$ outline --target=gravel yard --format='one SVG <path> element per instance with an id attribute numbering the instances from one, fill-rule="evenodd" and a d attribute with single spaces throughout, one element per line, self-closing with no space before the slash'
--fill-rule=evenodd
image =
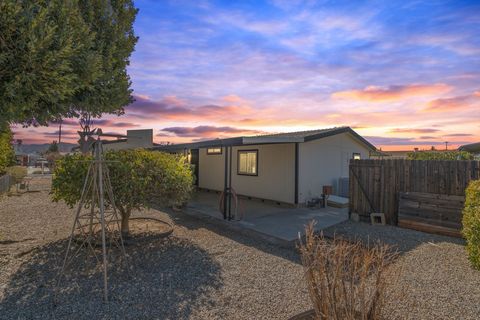
<path id="1" fill-rule="evenodd" d="M 181 214 L 175 217 L 174 234 L 168 238 L 152 240 L 125 247 L 132 270 L 110 271 L 110 290 L 111 300 L 108 305 L 102 304 L 101 274 L 97 272 L 94 276 L 88 277 L 80 274 L 84 269 L 80 260 L 71 276 L 62 286 L 55 305 L 53 295 L 55 282 L 70 230 L 74 212 L 62 203 L 51 203 L 48 195 L 49 183 L 48 179 L 36 179 L 32 188 L 40 191 L 0 199 L 0 319 L 69 319 L 73 318 L 88 319 L 147 319 L 283 319 L 311 308 L 303 279 L 303 272 L 297 256 L 292 250 L 282 249 L 234 234 Z M 167 218 L 165 214 L 155 210 L 149 210 L 146 215 Z"/>
<path id="2" fill-rule="evenodd" d="M 398 278 L 395 282 L 397 287 L 397 295 L 401 297 L 401 302 L 392 305 L 394 319 L 480 319 L 480 272 L 472 269 L 468 261 L 463 239 L 453 238 L 389 226 L 372 226 L 368 224 L 346 221 L 325 231 L 325 235 L 331 237 L 335 235 L 351 239 L 359 239 L 363 241 L 372 243 L 378 240 L 395 247 L 401 254 L 394 266 L 397 271 Z"/>
<path id="3" fill-rule="evenodd" d="M 173 235 L 167 238 L 151 238 L 147 241 L 139 240 L 126 247 L 129 267 L 112 268 L 110 275 L 110 303 L 102 303 L 101 272 L 86 275 L 81 258 L 70 271 L 54 300 L 54 287 L 73 219 L 73 210 L 60 203 L 52 203 L 48 194 L 49 178 L 34 178 L 32 192 L 0 199 L 0 319 L 153 319 L 284 319 L 311 308 L 303 278 L 303 271 L 296 253 L 290 249 L 283 249 L 243 235 L 220 226 L 181 214 L 173 215 L 175 226 Z M 393 267 L 401 269 L 399 284 L 407 288 L 404 300 L 393 304 L 395 319 L 478 319 L 480 315 L 480 273 L 470 268 L 461 240 L 425 234 L 393 227 L 374 227 L 360 223 L 345 222 L 326 231 L 327 235 L 338 234 L 349 237 L 353 235 L 370 240 L 377 239 L 397 245 L 402 255 Z M 155 209 L 141 214 L 159 218 L 170 219 L 167 215 Z"/>

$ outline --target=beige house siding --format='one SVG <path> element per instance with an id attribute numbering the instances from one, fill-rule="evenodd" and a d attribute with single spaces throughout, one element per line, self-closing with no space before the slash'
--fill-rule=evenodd
<path id="1" fill-rule="evenodd" d="M 198 187 L 213 190 L 221 191 L 224 189 L 225 163 L 225 148 L 222 148 L 222 155 L 207 155 L 207 148 L 199 148 L 199 176 Z"/>
<path id="2" fill-rule="evenodd" d="M 335 194 L 339 178 L 349 176 L 349 160 L 353 157 L 353 153 L 360 153 L 362 159 L 368 159 L 370 150 L 363 144 L 359 142 L 349 132 L 336 135 L 299 144 L 299 203 L 301 204 L 313 197 L 320 197 L 323 185 L 333 185 Z"/>
<path id="3" fill-rule="evenodd" d="M 274 144 L 272 145 L 255 145 L 235 147 L 232 148 L 232 187 L 238 194 L 253 197 L 290 203 L 294 204 L 295 194 L 295 144 Z M 201 148 L 199 151 L 199 187 L 208 189 L 221 191 L 224 187 L 225 159 L 225 148 L 222 148 L 222 155 L 207 155 L 206 148 Z M 258 150 L 258 176 L 252 176 L 238 175 L 237 170 L 238 150 Z"/>
<path id="4" fill-rule="evenodd" d="M 232 186 L 238 194 L 288 203 L 294 203 L 295 197 L 295 144 L 271 144 L 269 145 L 256 145 L 236 147 L 233 148 L 232 175 Z M 237 162 L 238 150 L 258 150 L 258 176 L 246 176 L 237 174 Z"/>

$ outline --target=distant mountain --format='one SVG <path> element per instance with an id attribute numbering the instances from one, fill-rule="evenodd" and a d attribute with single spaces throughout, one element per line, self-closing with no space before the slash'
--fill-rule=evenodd
<path id="1" fill-rule="evenodd" d="M 47 143 L 43 144 L 23 144 L 19 147 L 17 147 L 18 151 L 24 153 L 41 153 L 47 151 L 50 145 L 50 143 Z M 62 142 L 59 146 L 59 151 L 62 152 L 70 152 L 73 147 L 77 146 L 77 144 L 70 143 L 66 143 Z"/>

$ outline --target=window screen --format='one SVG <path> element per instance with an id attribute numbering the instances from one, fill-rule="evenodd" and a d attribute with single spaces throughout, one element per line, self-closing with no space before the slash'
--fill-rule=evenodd
<path id="1" fill-rule="evenodd" d="M 258 150 L 241 150 L 239 151 L 238 152 L 238 170 L 237 170 L 239 175 L 258 175 Z"/>

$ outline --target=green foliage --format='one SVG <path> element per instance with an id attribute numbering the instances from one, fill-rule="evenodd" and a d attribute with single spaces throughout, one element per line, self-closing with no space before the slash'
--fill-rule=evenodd
<path id="1" fill-rule="evenodd" d="M 473 267 L 480 270 L 480 180 L 471 181 L 466 191 L 466 198 L 462 221 L 463 227 L 462 232 L 467 242 L 467 247 L 466 247 L 469 257 L 469 259 Z"/>
<path id="2" fill-rule="evenodd" d="M 121 113 L 123 107 L 132 101 L 130 83 L 126 68 L 129 63 L 129 57 L 137 40 L 133 32 L 133 22 L 137 12 L 131 0 L 69 0 L 50 0 L 26 1 L 4 0 L 0 2 L 0 111 L 2 122 L 46 125 L 50 121 L 66 117 L 78 116 L 83 112 L 88 112 L 95 116 L 99 116 L 103 113 Z"/>
<path id="3" fill-rule="evenodd" d="M 108 168 L 115 199 L 115 204 L 122 215 L 122 230 L 129 230 L 124 224 L 133 209 L 141 209 L 154 202 L 166 205 L 176 206 L 185 203 L 188 199 L 192 190 L 193 176 L 189 165 L 184 157 L 158 152 L 154 152 L 141 149 L 135 150 L 109 151 L 105 154 L 105 160 L 114 161 L 108 164 Z M 57 161 L 52 182 L 52 193 L 54 201 L 64 200 L 69 206 L 73 206 L 79 201 L 85 176 L 88 169 L 88 162 L 80 160 L 89 160 L 91 156 L 77 154 L 68 155 Z"/>
<path id="4" fill-rule="evenodd" d="M 14 183 L 20 183 L 27 175 L 27 168 L 22 166 L 11 166 L 13 167 L 9 167 L 6 169 L 6 173 L 13 177 Z"/>
<path id="5" fill-rule="evenodd" d="M 59 147 L 57 142 L 56 141 L 52 141 L 52 142 L 48 148 L 47 153 L 58 153 L 59 151 Z"/>
<path id="6" fill-rule="evenodd" d="M 15 164 L 15 153 L 12 144 L 13 134 L 9 126 L 3 126 L 2 127 L 0 123 L 0 175 L 4 173 L 6 168 L 11 165 Z"/>
<path id="7" fill-rule="evenodd" d="M 412 160 L 473 160 L 473 155 L 468 152 L 464 151 L 419 151 L 417 152 L 411 152 L 407 154 L 407 159 Z"/>

